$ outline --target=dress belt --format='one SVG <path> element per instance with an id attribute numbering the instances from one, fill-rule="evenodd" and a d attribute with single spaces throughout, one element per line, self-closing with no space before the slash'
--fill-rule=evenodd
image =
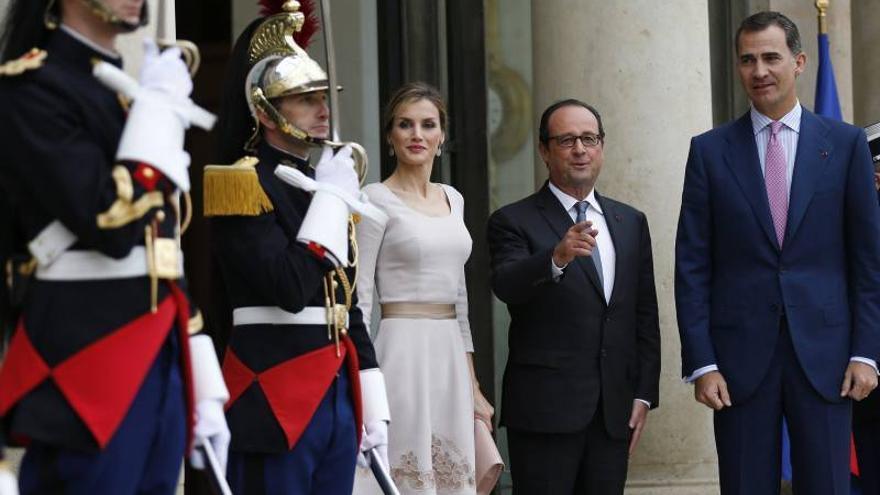
<path id="1" fill-rule="evenodd" d="M 393 302 L 381 304 L 381 308 L 382 318 L 428 319 L 456 319 L 456 310 L 454 304 L 433 303 L 411 302 Z"/>
<path id="2" fill-rule="evenodd" d="M 308 306 L 296 313 L 289 312 L 279 307 L 265 306 L 256 306 L 254 307 L 242 307 L 233 309 L 233 326 L 262 324 L 279 325 L 328 325 L 328 310 L 322 306 Z M 345 327 L 348 327 L 347 313 Z"/>
<path id="3" fill-rule="evenodd" d="M 54 257 L 53 261 L 48 266 L 38 264 L 35 275 L 37 279 L 53 281 L 103 280 L 140 277 L 148 275 L 148 268 L 146 250 L 143 246 L 135 246 L 126 257 L 119 259 L 112 258 L 98 251 L 66 251 Z M 178 253 L 178 260 L 182 261 L 182 253 Z M 179 273 L 183 273 L 181 265 Z"/>

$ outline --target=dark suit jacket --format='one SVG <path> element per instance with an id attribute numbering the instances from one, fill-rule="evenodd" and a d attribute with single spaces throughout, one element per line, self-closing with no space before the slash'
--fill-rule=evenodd
<path id="1" fill-rule="evenodd" d="M 614 289 L 609 304 L 604 300 L 592 259 L 579 258 L 572 262 L 558 281 L 552 279 L 551 260 L 552 250 L 574 223 L 546 183 L 537 193 L 496 211 L 489 220 L 488 234 L 492 260 L 492 284 L 496 295 L 507 304 L 511 317 L 509 336 L 509 357 L 504 377 L 501 413 L 501 424 L 520 430 L 549 433 L 567 433 L 583 430 L 593 418 L 601 394 L 608 433 L 617 438 L 626 438 L 634 398 L 648 400 L 654 408 L 659 402 L 660 338 L 650 236 L 645 215 L 622 203 L 595 195 L 603 209 L 616 254 Z"/>
<path id="2" fill-rule="evenodd" d="M 784 314 L 798 359 L 813 387 L 829 401 L 838 401 L 844 372 L 851 355 L 880 359 L 880 212 L 873 187 L 872 166 L 864 132 L 859 128 L 817 116 L 804 109 L 791 188 L 787 226 L 781 251 L 777 242 L 749 115 L 692 139 L 685 179 L 676 248 L 676 299 L 684 375 L 716 362 L 729 385 L 732 401 L 742 401 L 754 392 L 768 369 L 779 334 L 780 320 Z"/>

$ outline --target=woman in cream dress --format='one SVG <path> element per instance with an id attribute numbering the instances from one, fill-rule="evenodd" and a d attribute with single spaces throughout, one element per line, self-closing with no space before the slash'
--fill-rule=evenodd
<path id="1" fill-rule="evenodd" d="M 357 291 L 365 321 L 369 322 L 372 311 L 381 311 L 381 322 L 373 337 L 379 363 L 385 377 L 391 414 L 388 453 L 391 475 L 402 494 L 476 494 L 474 439 L 474 415 L 491 425 L 492 408 L 481 393 L 473 371 L 471 334 L 468 320 L 464 265 L 471 252 L 471 238 L 463 222 L 463 198 L 453 187 L 429 182 L 434 158 L 440 155 L 446 127 L 446 112 L 438 90 L 420 82 L 402 86 L 389 103 L 384 134 L 398 163 L 394 173 L 383 183 L 370 184 L 363 189 L 372 203 L 386 211 L 390 219 L 384 229 L 364 220 L 356 228 L 360 255 Z M 358 469 L 355 494 L 379 493 L 368 469 Z"/>

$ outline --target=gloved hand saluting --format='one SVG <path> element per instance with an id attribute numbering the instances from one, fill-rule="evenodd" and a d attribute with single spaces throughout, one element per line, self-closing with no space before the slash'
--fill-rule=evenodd
<path id="1" fill-rule="evenodd" d="M 360 190 L 358 177 L 354 167 L 354 160 L 352 156 L 352 148 L 347 145 L 343 147 L 334 155 L 333 148 L 325 145 L 318 163 L 315 169 L 315 179 L 320 183 L 332 184 L 348 194 L 354 198 L 360 197 Z"/>
<path id="2" fill-rule="evenodd" d="M 192 81 L 188 70 L 181 57 L 180 49 L 175 47 L 160 52 L 153 39 L 145 39 L 144 44 L 144 60 L 140 78 L 140 85 L 129 113 L 117 152 L 117 159 L 147 163 L 159 170 L 181 190 L 188 191 L 190 187 L 188 172 L 191 157 L 183 150 L 185 130 L 191 125 L 188 110 L 192 105 L 188 98 L 192 90 Z"/>

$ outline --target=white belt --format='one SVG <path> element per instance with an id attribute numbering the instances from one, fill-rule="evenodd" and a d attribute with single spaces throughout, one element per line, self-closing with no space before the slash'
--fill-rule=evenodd
<path id="1" fill-rule="evenodd" d="M 328 321 L 326 308 L 317 306 L 308 306 L 304 308 L 299 312 L 293 313 L 286 311 L 279 307 L 265 306 L 258 306 L 254 307 L 241 307 L 233 310 L 233 325 L 236 326 L 260 324 L 281 325 L 327 325 Z M 346 317 L 346 327 L 348 323 Z"/>
<path id="2" fill-rule="evenodd" d="M 125 258 L 115 259 L 96 251 L 66 251 L 57 256 L 51 264 L 47 266 L 37 264 L 36 278 L 42 280 L 61 281 L 120 279 L 146 276 L 148 272 L 147 267 L 146 248 L 137 245 Z M 182 254 L 179 258 L 182 264 Z"/>

